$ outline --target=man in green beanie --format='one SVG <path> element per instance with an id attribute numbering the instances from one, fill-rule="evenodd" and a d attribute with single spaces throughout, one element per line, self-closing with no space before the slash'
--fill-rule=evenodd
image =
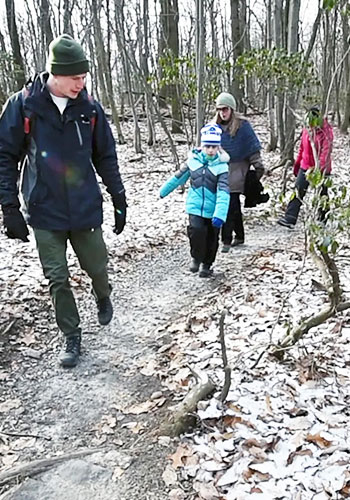
<path id="1" fill-rule="evenodd" d="M 28 224 L 32 227 L 45 277 L 49 280 L 50 293 L 54 306 L 57 324 L 65 337 L 65 348 L 59 359 L 63 367 L 76 366 L 80 355 L 81 339 L 80 318 L 70 285 L 66 251 L 69 240 L 82 268 L 92 280 L 92 292 L 96 300 L 99 324 L 106 325 L 112 320 L 113 310 L 110 298 L 111 288 L 107 273 L 107 250 L 103 239 L 101 226 L 103 221 L 102 196 L 96 177 L 96 172 L 101 178 L 113 200 L 115 212 L 115 231 L 117 235 L 123 231 L 126 219 L 126 203 L 125 192 L 119 170 L 114 138 L 102 107 L 88 95 L 85 86 L 86 75 L 89 70 L 89 63 L 81 45 L 68 35 L 64 34 L 51 41 L 46 72 L 41 73 L 21 91 L 9 98 L 0 117 L 0 203 L 2 207 L 5 230 L 8 237 L 28 241 Z M 21 176 L 21 205 L 17 186 L 20 163 L 24 166 Z"/>

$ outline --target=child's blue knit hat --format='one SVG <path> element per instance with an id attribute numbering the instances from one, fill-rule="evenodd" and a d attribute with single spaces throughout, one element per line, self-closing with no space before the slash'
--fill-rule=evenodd
<path id="1" fill-rule="evenodd" d="M 220 146 L 221 142 L 221 138 L 222 132 L 221 128 L 216 124 L 210 124 L 210 123 L 206 125 L 201 129 L 201 144 L 203 145 L 207 145 Z"/>

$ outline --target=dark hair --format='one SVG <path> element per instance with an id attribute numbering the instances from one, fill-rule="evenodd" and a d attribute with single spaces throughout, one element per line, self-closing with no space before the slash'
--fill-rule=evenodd
<path id="1" fill-rule="evenodd" d="M 314 117 L 319 117 L 320 115 L 320 110 L 318 106 L 313 106 L 309 109 L 308 114 L 309 114 Z"/>

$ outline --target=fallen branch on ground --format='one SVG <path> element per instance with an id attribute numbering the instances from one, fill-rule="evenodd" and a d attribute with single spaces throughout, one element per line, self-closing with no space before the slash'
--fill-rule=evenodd
<path id="1" fill-rule="evenodd" d="M 168 417 L 168 421 L 161 425 L 159 434 L 163 435 L 172 436 L 178 436 L 194 426 L 196 419 L 194 413 L 196 410 L 198 402 L 204 399 L 215 390 L 215 385 L 207 375 L 203 373 L 199 375 L 195 373 L 196 383 L 186 396 L 183 401 L 173 408 L 172 412 Z"/>
<path id="2" fill-rule="evenodd" d="M 225 341 L 224 326 L 224 321 L 226 313 L 226 310 L 223 310 L 221 314 L 219 325 L 220 333 L 220 342 L 221 346 L 223 363 L 224 375 L 225 376 L 224 381 L 224 385 L 220 395 L 219 400 L 223 403 L 225 401 L 229 391 L 231 383 L 231 369 L 228 365 L 226 349 Z"/>
<path id="3" fill-rule="evenodd" d="M 0 434 L 13 437 L 20 437 L 31 438 L 44 439 L 49 441 L 53 438 L 47 436 L 34 434 L 20 433 L 10 432 L 0 431 Z"/>
<path id="4" fill-rule="evenodd" d="M 11 330 L 13 326 L 14 326 L 18 319 L 19 318 L 14 318 L 16 319 L 11 320 L 2 332 L 0 332 L 3 336 L 7 335 Z"/>
<path id="5" fill-rule="evenodd" d="M 76 452 L 65 454 L 59 456 L 46 459 L 39 459 L 27 464 L 18 465 L 6 471 L 0 473 L 0 487 L 8 483 L 12 480 L 16 478 L 16 480 L 23 479 L 27 477 L 31 477 L 45 471 L 50 468 L 68 460 L 90 455 L 105 450 L 105 448 L 90 448 L 88 449 L 84 449 Z"/>
<path id="6" fill-rule="evenodd" d="M 313 258 L 319 269 L 325 283 L 324 285 L 330 301 L 326 308 L 301 321 L 297 326 L 293 328 L 291 332 L 287 332 L 285 336 L 272 351 L 272 355 L 279 359 L 283 359 L 285 350 L 296 344 L 309 330 L 323 323 L 338 312 L 343 311 L 349 308 L 349 303 L 345 302 L 341 302 L 342 292 L 341 293 L 339 273 L 334 259 L 330 257 L 328 252 L 318 248 L 319 255 L 315 250 L 312 253 Z"/>

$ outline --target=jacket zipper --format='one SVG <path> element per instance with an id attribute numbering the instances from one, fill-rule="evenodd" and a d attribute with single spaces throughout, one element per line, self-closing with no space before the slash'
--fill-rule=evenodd
<path id="1" fill-rule="evenodd" d="M 204 183 L 205 171 L 205 167 L 203 168 L 202 179 L 202 200 L 201 215 L 203 218 L 204 202 Z"/>
<path id="2" fill-rule="evenodd" d="M 83 144 L 83 141 L 79 125 L 77 121 L 75 119 L 75 122 L 78 138 L 80 146 L 84 145 Z"/>

